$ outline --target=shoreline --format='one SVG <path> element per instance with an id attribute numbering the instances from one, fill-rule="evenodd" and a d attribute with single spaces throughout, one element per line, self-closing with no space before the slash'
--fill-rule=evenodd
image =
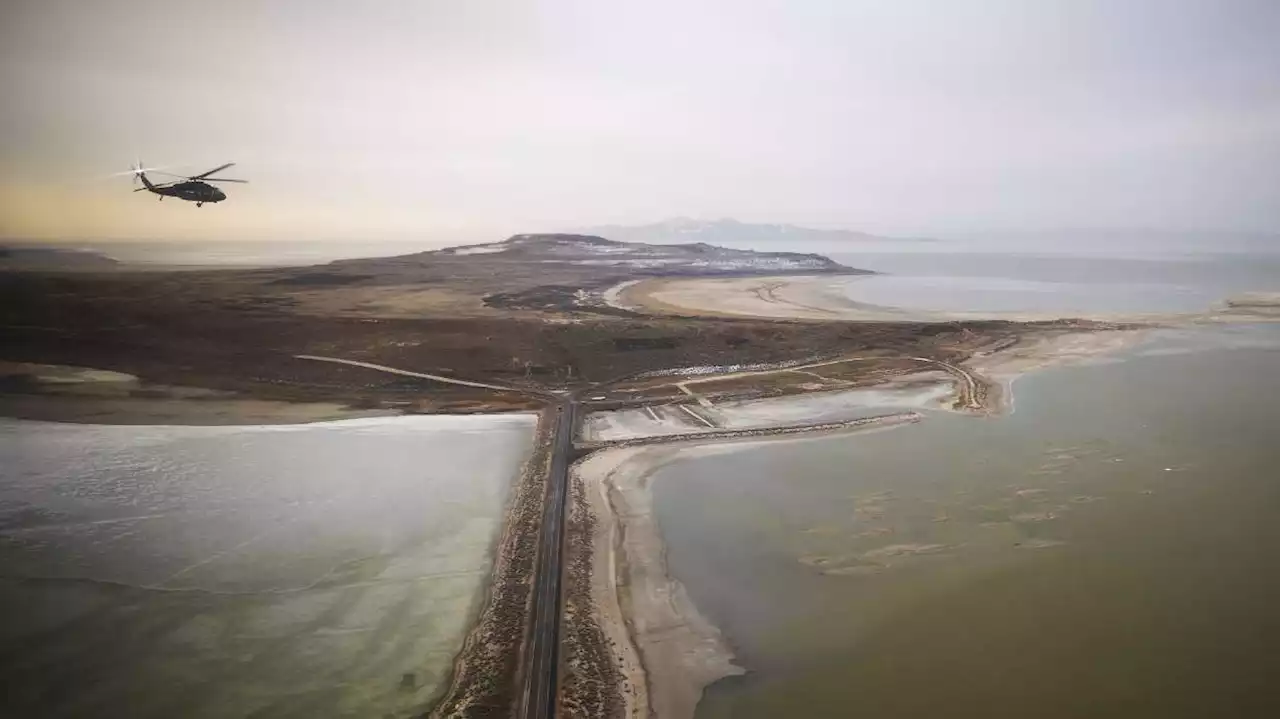
<path id="1" fill-rule="evenodd" d="M 499 533 L 492 546 L 493 561 L 490 579 L 476 607 L 461 647 L 453 659 L 452 673 L 440 698 L 417 715 L 426 718 L 469 716 L 496 712 L 509 713 L 516 706 L 519 660 L 525 637 L 525 620 L 531 603 L 532 583 L 547 474 L 551 463 L 551 433 L 555 424 L 545 412 L 538 412 L 533 445 L 512 481 Z"/>
<path id="2" fill-rule="evenodd" d="M 989 398 L 988 414 L 1011 414 L 1015 409 L 1013 385 L 1019 378 L 1040 370 L 1093 362 L 1123 361 L 1119 355 L 1144 341 L 1157 328 L 1129 328 L 1112 330 L 1066 331 L 1036 335 L 990 354 L 976 354 L 960 364 L 987 384 L 989 393 L 994 392 L 995 398 Z"/>
<path id="3" fill-rule="evenodd" d="M 103 397 L 60 394 L 0 394 L 0 417 L 16 420 L 56 422 L 72 424 L 208 426 L 305 424 L 369 418 L 415 416 L 398 410 L 374 409 L 355 409 L 338 402 L 293 402 L 244 398 L 235 399 Z"/>
<path id="4" fill-rule="evenodd" d="M 572 615 L 576 622 L 584 621 L 576 612 L 590 611 L 602 644 L 609 648 L 607 660 L 620 677 L 611 699 L 597 702 L 601 705 L 613 704 L 619 711 L 612 715 L 634 718 L 692 719 L 705 687 L 721 679 L 745 673 L 720 629 L 701 613 L 689 597 L 682 582 L 669 573 L 665 547 L 652 509 L 652 475 L 663 467 L 680 459 L 732 452 L 764 444 L 813 441 L 833 437 L 886 431 L 909 423 L 897 421 L 880 424 L 866 424 L 808 434 L 785 434 L 713 439 L 695 437 L 676 442 L 610 447 L 596 451 L 571 467 L 575 506 L 590 529 L 584 552 L 590 565 L 589 600 Z M 597 716 L 601 714 L 572 714 L 568 716 Z"/>
<path id="5" fill-rule="evenodd" d="M 83 424 L 206 426 L 292 424 L 379 417 L 401 416 L 405 413 L 395 409 L 360 409 L 338 401 L 291 401 L 257 398 L 206 388 L 145 383 L 136 375 L 84 366 L 45 364 L 0 360 L 0 416 L 15 419 Z"/>
<path id="6" fill-rule="evenodd" d="M 696 608 L 680 581 L 668 572 L 665 546 L 652 509 L 651 480 L 656 471 L 678 459 L 735 451 L 763 443 L 808 441 L 887 430 L 899 424 L 852 427 L 813 434 L 786 434 L 720 439 L 689 436 L 648 443 L 622 443 L 595 451 L 571 467 L 573 510 L 586 538 L 585 556 L 576 558 L 587 565 L 589 601 L 565 600 L 571 608 L 565 622 L 590 625 L 611 666 L 600 673 L 618 672 L 611 698 L 597 700 L 597 707 L 618 707 L 610 716 L 692 719 L 704 688 L 720 679 L 745 673 L 747 668 L 737 665 L 727 637 Z M 1012 384 L 1018 377 L 1043 368 L 1090 361 L 1130 348 L 1147 334 L 1143 329 L 1037 332 L 1024 340 L 975 354 L 957 365 L 981 386 L 980 408 L 946 410 L 981 417 L 1014 411 Z M 962 381 L 956 377 L 951 397 L 960 398 Z M 601 712 L 568 716 L 603 716 Z"/>
<path id="7" fill-rule="evenodd" d="M 959 363 L 984 388 L 983 408 L 966 414 L 993 416 L 1012 413 L 1015 409 L 1013 385 L 1019 378 L 1040 370 L 1093 362 L 1121 361 L 1117 356 L 1144 341 L 1156 327 L 1046 331 L 1028 334 L 1014 343 L 989 352 L 978 352 Z"/>
<path id="8" fill-rule="evenodd" d="M 158 651 L 172 681 L 156 706 L 171 715 L 209 712 L 238 716 L 289 704 L 291 694 L 371 716 L 418 716 L 448 688 L 453 661 L 486 598 L 513 475 L 530 447 L 536 417 L 527 415 L 380 417 L 296 425 L 182 426 L 83 425 L 3 420 L 8 471 L 5 538 L 9 546 L 4 601 L 16 611 L 6 628 L 16 642 L 40 641 L 38 650 L 8 657 L 6 668 L 30 681 L 31 690 L 14 696 L 16 713 L 42 716 L 90 709 L 58 696 L 61 679 L 30 667 L 60 661 L 87 645 L 92 654 L 74 660 L 77 673 L 97 682 L 144 690 Z M 209 673 L 221 658 L 247 652 L 255 659 Z M 125 694 L 101 696 L 107 716 Z M 183 627 L 201 626 L 197 642 Z M 197 535 L 202 541 L 194 547 L 182 542 Z M 378 663 L 358 661 L 375 653 Z M 278 466 L 261 458 L 281 457 Z"/>
<path id="9" fill-rule="evenodd" d="M 841 291 L 850 278 L 827 275 L 780 275 L 739 278 L 682 278 L 662 277 L 634 280 L 611 287 L 602 296 L 611 307 L 662 315 L 812 321 L 893 322 L 942 322 L 977 321 L 1043 322 L 1070 318 L 1109 322 L 1175 324 L 1209 322 L 1280 322 L 1280 293 L 1254 292 L 1221 301 L 1198 312 L 1130 312 L 1067 314 L 1061 311 L 953 311 L 910 308 L 864 303 L 849 298 Z"/>
<path id="10" fill-rule="evenodd" d="M 479 403 L 466 407 L 438 408 L 450 411 L 430 411 L 407 400 L 379 405 L 344 399 L 284 399 L 196 386 L 159 384 L 143 381 L 136 375 L 78 365 L 45 364 L 0 360 L 0 418 L 80 424 L 202 426 L 301 424 L 381 417 L 500 414 L 535 412 L 536 408 Z M 478 384 L 441 378 L 445 384 Z M 339 363 L 345 361 L 320 358 Z"/>

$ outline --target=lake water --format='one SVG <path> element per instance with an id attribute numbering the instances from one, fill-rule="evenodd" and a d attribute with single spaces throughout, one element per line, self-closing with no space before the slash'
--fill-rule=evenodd
<path id="1" fill-rule="evenodd" d="M 443 687 L 485 587 L 510 482 L 532 443 L 532 416 L 394 418 L 264 427 L 99 426 L 0 420 L 0 672 L 8 688 L 0 697 L 0 717 L 375 717 L 416 715 Z"/>
<path id="2" fill-rule="evenodd" d="M 845 295 L 857 302 L 922 310 L 1073 313 L 1083 314 L 1201 312 L 1242 291 L 1280 291 L 1280 254 L 1246 256 L 1238 254 L 1171 254 L 1104 258 L 1037 254 L 939 253 L 865 253 L 831 255 L 844 264 L 886 273 L 878 276 L 849 278 Z"/>
<path id="3" fill-rule="evenodd" d="M 673 574 L 685 583 L 696 605 L 723 629 L 749 674 L 712 685 L 699 708 L 698 717 L 938 717 L 1129 717 L 1279 716 L 1275 648 L 1280 640 L 1280 464 L 1280 326 L 1166 332 L 1120 361 L 1048 370 L 1018 380 L 1016 413 L 996 419 L 933 413 L 919 425 L 865 435 L 756 445 L 733 453 L 679 461 L 660 470 L 654 481 L 655 505 Z"/>

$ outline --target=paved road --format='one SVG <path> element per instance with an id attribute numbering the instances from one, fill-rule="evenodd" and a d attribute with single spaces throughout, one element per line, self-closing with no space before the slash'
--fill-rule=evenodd
<path id="1" fill-rule="evenodd" d="M 521 699 L 520 716 L 526 719 L 550 719 L 555 716 L 558 684 L 558 655 L 561 600 L 561 560 L 563 545 L 563 522 L 567 496 L 568 474 L 577 406 L 572 398 L 558 406 L 559 416 L 552 445 L 547 494 L 537 561 L 533 599 L 531 632 L 522 664 L 525 669 Z"/>

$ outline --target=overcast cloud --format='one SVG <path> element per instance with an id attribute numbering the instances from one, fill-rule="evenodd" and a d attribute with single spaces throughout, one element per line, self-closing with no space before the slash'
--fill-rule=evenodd
<path id="1" fill-rule="evenodd" d="M 0 5 L 0 134 L 0 236 L 206 239 L 468 237 L 605 223 L 641 223 L 681 214 L 915 234 L 1071 226 L 1280 230 L 1280 3 L 1269 0 L 1091 0 L 602 2 L 379 1 L 11 0 Z M 129 179 L 94 179 L 127 167 L 137 153 L 149 163 L 187 163 L 195 171 L 233 160 L 250 185 L 228 185 L 229 202 L 204 208 L 129 192 Z"/>

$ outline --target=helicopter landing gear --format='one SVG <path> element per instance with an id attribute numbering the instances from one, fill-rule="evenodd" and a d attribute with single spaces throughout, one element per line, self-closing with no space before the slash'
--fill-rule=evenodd
<path id="1" fill-rule="evenodd" d="M 198 207 L 202 207 L 203 203 L 204 202 L 197 202 L 196 205 Z"/>

